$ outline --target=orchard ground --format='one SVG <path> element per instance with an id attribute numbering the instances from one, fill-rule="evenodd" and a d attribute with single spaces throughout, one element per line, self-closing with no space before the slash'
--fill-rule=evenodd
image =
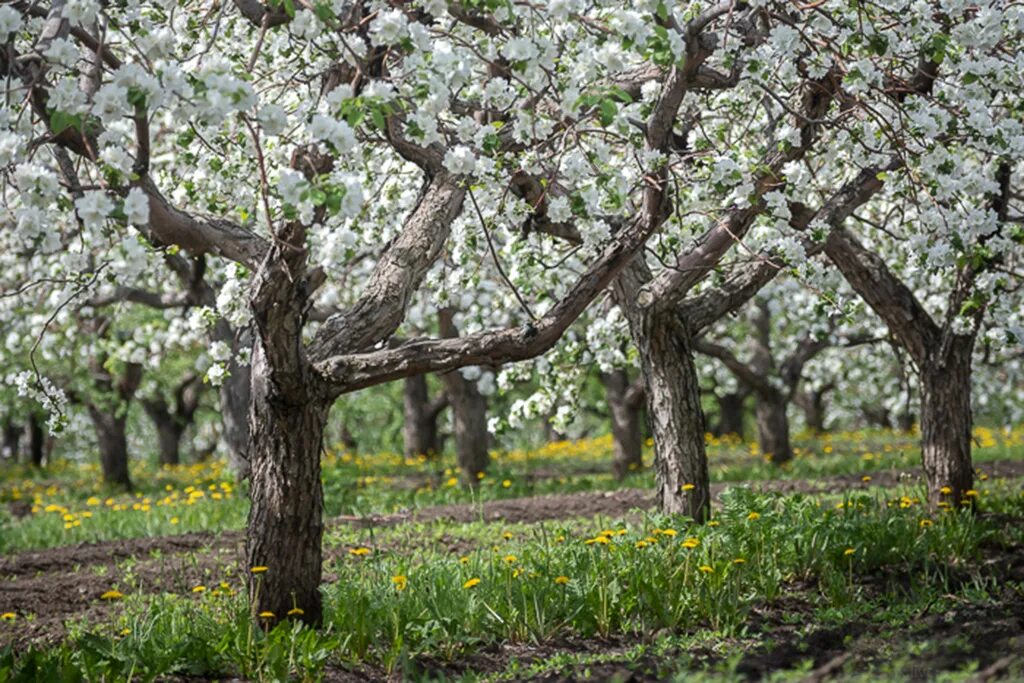
<path id="1" fill-rule="evenodd" d="M 975 429 L 976 489 L 970 492 L 978 513 L 926 508 L 915 434 L 864 432 L 801 437 L 796 459 L 779 471 L 748 444 L 708 437 L 715 504 L 713 521 L 702 528 L 654 513 L 653 475 L 638 470 L 621 483 L 610 476 L 610 439 L 552 443 L 537 450 L 495 453 L 493 466 L 473 490 L 460 485 L 451 463 L 389 454 L 328 454 L 323 475 L 329 524 L 325 540 L 325 625 L 317 632 L 288 621 L 268 632 L 249 620 L 239 560 L 247 504 L 244 491 L 219 463 L 136 471 L 139 492 L 112 496 L 98 487 L 94 466 L 59 463 L 41 473 L 6 467 L 0 487 L 0 680 L 192 680 L 213 678 L 342 680 L 415 679 L 444 680 L 851 680 L 1017 680 L 1024 672 L 1024 428 L 1008 432 Z"/>

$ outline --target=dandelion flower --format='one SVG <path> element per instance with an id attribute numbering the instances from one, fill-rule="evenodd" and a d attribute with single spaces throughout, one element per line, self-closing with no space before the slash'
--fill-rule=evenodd
<path id="1" fill-rule="evenodd" d="M 516 563 L 518 558 L 514 555 L 511 554 L 507 555 L 503 558 L 507 564 L 511 564 Z"/>
<path id="2" fill-rule="evenodd" d="M 952 493 L 952 488 L 948 486 L 944 486 L 940 488 L 940 493 L 944 495 L 948 495 Z"/>
<path id="3" fill-rule="evenodd" d="M 850 556 L 855 554 L 856 550 L 853 548 L 846 548 L 844 551 L 844 556 Z"/>
<path id="4" fill-rule="evenodd" d="M 695 485 L 691 483 L 686 483 L 681 486 L 681 490 L 684 491 L 689 491 L 695 489 Z"/>
<path id="5" fill-rule="evenodd" d="M 509 540 L 513 538 L 513 534 L 507 531 L 502 534 L 502 536 L 505 540 Z"/>
<path id="6" fill-rule="evenodd" d="M 15 620 L 17 615 L 13 612 L 6 612 L 0 615 L 0 620 L 9 622 Z"/>
<path id="7" fill-rule="evenodd" d="M 964 492 L 964 496 L 969 497 L 976 497 L 979 495 L 978 491 L 973 489 L 970 489 Z"/>
<path id="8" fill-rule="evenodd" d="M 748 521 L 755 521 L 759 519 L 761 517 L 760 513 L 756 512 L 750 512 L 747 517 Z"/>
<path id="9" fill-rule="evenodd" d="M 351 548 L 348 550 L 349 554 L 356 556 L 364 556 L 370 554 L 370 549 L 366 547 L 358 547 L 356 548 Z"/>
<path id="10" fill-rule="evenodd" d="M 868 475 L 866 475 L 862 477 L 862 482 L 867 483 L 871 481 L 872 479 L 872 477 Z"/>
<path id="11" fill-rule="evenodd" d="M 503 480 L 502 484 L 503 488 L 510 488 L 512 484 L 511 480 L 505 479 L 507 480 Z"/>
<path id="12" fill-rule="evenodd" d="M 270 611 L 263 611 L 258 614 L 258 618 L 267 619 L 271 619 L 275 618 L 274 612 Z"/>
<path id="13" fill-rule="evenodd" d="M 733 559 L 733 564 L 739 565 L 742 564 L 746 563 L 745 559 L 741 557 Z"/>
<path id="14" fill-rule="evenodd" d="M 255 566 L 250 569 L 250 573 L 255 574 L 259 574 L 264 573 L 268 571 L 268 566 Z"/>
<path id="15" fill-rule="evenodd" d="M 696 548 L 700 543 L 698 538 L 691 537 L 686 539 L 681 543 L 682 547 L 689 549 Z"/>
<path id="16" fill-rule="evenodd" d="M 709 573 L 709 574 L 714 572 L 714 570 L 711 566 L 707 565 L 701 565 L 698 570 L 704 573 Z"/>
<path id="17" fill-rule="evenodd" d="M 660 534 L 671 537 L 675 537 L 677 535 L 677 531 L 673 529 L 669 528 L 667 529 L 663 529 Z"/>
<path id="18" fill-rule="evenodd" d="M 300 616 L 304 615 L 304 610 L 298 607 L 294 607 L 287 612 L 287 616 Z"/>
<path id="19" fill-rule="evenodd" d="M 476 586 L 481 583 L 481 579 L 475 577 L 466 581 L 463 585 L 463 589 L 470 589 Z"/>
<path id="20" fill-rule="evenodd" d="M 122 599 L 124 596 L 124 594 L 116 590 L 109 590 L 100 595 L 100 599 L 110 601 Z"/>
<path id="21" fill-rule="evenodd" d="M 553 580 L 555 584 L 562 585 L 569 583 L 569 577 L 561 575 L 554 578 Z"/>
<path id="22" fill-rule="evenodd" d="M 397 575 L 392 577 L 391 581 L 397 591 L 400 592 L 406 589 L 408 584 L 407 576 L 403 575 Z"/>
<path id="23" fill-rule="evenodd" d="M 469 563 L 470 559 L 466 556 L 463 556 L 459 558 L 459 562 L 464 565 Z"/>
<path id="24" fill-rule="evenodd" d="M 192 593 L 201 593 L 205 591 L 206 591 L 206 586 L 202 585 L 198 585 L 192 588 Z"/>

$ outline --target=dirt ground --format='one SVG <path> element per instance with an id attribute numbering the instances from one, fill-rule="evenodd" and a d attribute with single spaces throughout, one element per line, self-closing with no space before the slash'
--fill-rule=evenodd
<path id="1" fill-rule="evenodd" d="M 98 597 L 113 587 L 128 591 L 188 593 L 194 585 L 224 580 L 226 569 L 239 557 L 244 537 L 239 531 L 216 534 L 198 533 L 84 544 L 21 553 L 0 559 L 0 610 L 36 616 L 0 634 L 0 646 L 26 647 L 29 643 L 56 642 L 65 636 L 66 621 L 86 616 L 93 622 L 109 618 L 112 608 Z M 599 515 L 621 517 L 633 510 L 651 508 L 655 501 L 651 490 L 625 489 L 609 492 L 588 492 L 491 501 L 480 504 L 447 505 L 425 508 L 406 514 L 367 518 L 341 517 L 329 522 L 363 527 L 437 521 L 470 522 L 482 519 L 486 521 L 530 522 Z M 771 622 L 771 614 L 780 607 L 767 605 L 765 614 L 752 616 L 772 632 L 772 649 L 747 652 L 739 667 L 753 681 L 765 672 L 813 658 L 815 667 L 850 667 L 860 662 L 870 662 L 872 629 L 849 624 L 841 635 L 825 629 L 808 633 Z M 983 667 L 998 665 L 996 673 L 1006 668 L 999 655 L 1024 651 L 1024 597 L 1016 592 L 984 614 L 967 608 L 951 623 L 928 614 L 917 626 L 934 630 L 934 635 L 976 645 L 977 653 L 963 655 L 977 658 Z M 749 484 L 764 491 L 822 493 L 883 487 L 914 480 L 920 472 L 872 471 L 870 484 L 862 481 L 862 473 L 811 480 L 785 480 Z M 513 659 L 545 658 L 559 651 L 605 654 L 628 645 L 622 642 L 568 641 L 532 649 L 517 646 L 479 655 L 463 665 L 479 670 L 497 670 Z M 623 673 L 621 680 L 659 680 L 660 657 L 648 667 L 644 663 L 593 665 L 588 668 L 595 680 L 611 680 Z M 1007 580 L 1024 582 L 1024 549 L 1016 549 L 1006 556 L 991 557 L 991 569 Z M 1024 477 L 1024 460 L 987 463 L 983 469 L 992 477 Z M 843 639 L 852 632 L 864 650 L 843 646 Z M 544 681 L 575 680 L 583 672 L 569 672 L 562 677 L 545 677 Z M 358 680 L 359 673 L 336 671 L 337 680 Z M 739 483 L 725 483 L 712 486 L 715 498 L 725 488 Z M 943 659 L 933 657 L 919 664 L 926 670 Z M 963 648 L 946 653 L 956 658 Z M 687 655 L 701 662 L 693 652 Z"/>

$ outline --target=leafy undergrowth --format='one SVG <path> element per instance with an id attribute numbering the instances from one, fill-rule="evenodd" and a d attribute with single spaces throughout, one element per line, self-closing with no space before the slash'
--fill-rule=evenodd
<path id="1" fill-rule="evenodd" d="M 164 676 L 238 676 L 260 680 L 368 680 L 395 674 L 408 679 L 491 679 L 535 677 L 547 680 L 611 679 L 620 674 L 644 681 L 697 675 L 723 680 L 758 678 L 769 672 L 788 671 L 796 676 L 822 666 L 864 677 L 897 676 L 953 650 L 946 636 L 960 624 L 993 625 L 979 615 L 999 616 L 1000 632 L 969 630 L 959 634 L 961 657 L 949 658 L 941 670 L 960 674 L 992 664 L 1024 631 L 1013 611 L 1024 603 L 1024 500 L 1019 482 L 991 481 L 975 515 L 966 512 L 928 513 L 908 489 L 818 497 L 759 493 L 739 487 L 728 490 L 712 523 L 697 528 L 678 518 L 636 513 L 623 519 L 513 525 L 473 522 L 450 528 L 451 548 L 428 542 L 426 529 L 413 526 L 364 530 L 345 538 L 326 566 L 324 627 L 317 632 L 291 621 L 267 631 L 251 621 L 236 576 L 221 583 L 215 575 L 179 593 L 126 592 L 104 616 L 85 614 L 61 645 L 12 650 L 0 657 L 0 680 L 153 679 Z M 0 628 L 13 635 L 26 617 L 16 615 Z M 893 639 L 906 639 L 914 648 L 895 651 Z M 991 652 L 975 651 L 988 641 Z"/>
<path id="2" fill-rule="evenodd" d="M 142 464 L 134 464 L 139 490 L 131 494 L 117 494 L 102 488 L 97 465 L 59 462 L 41 473 L 18 467 L 4 467 L 0 477 L 0 553 L 123 538 L 242 529 L 249 509 L 244 489 L 237 486 L 221 461 L 191 465 L 159 468 Z M 460 485 L 451 457 L 406 459 L 394 453 L 362 454 L 337 453 L 326 456 L 322 471 L 327 515 L 374 515 L 447 504 L 462 504 L 577 491 L 612 491 L 624 486 L 653 489 L 653 475 L 647 470 L 633 473 L 622 483 L 611 475 L 612 442 L 608 436 L 583 441 L 550 443 L 534 451 L 515 450 L 492 453 L 492 469 L 472 489 Z M 754 445 L 736 439 L 707 437 L 712 482 L 785 480 L 791 481 L 919 467 L 917 436 L 877 430 L 818 435 L 798 435 L 795 459 L 780 468 L 765 461 Z M 986 462 L 1024 457 L 1024 427 L 1008 432 L 976 428 L 974 461 L 983 467 Z"/>

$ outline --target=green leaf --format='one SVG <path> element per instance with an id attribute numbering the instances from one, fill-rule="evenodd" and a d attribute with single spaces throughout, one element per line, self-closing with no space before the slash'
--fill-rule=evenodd
<path id="1" fill-rule="evenodd" d="M 615 102 L 609 98 L 605 98 L 600 102 L 599 121 L 602 127 L 607 127 L 613 123 L 618 112 L 618 108 Z"/>
<path id="2" fill-rule="evenodd" d="M 50 119 L 50 128 L 54 135 L 59 135 L 71 127 L 81 132 L 82 126 L 82 120 L 80 115 L 73 115 L 55 109 L 51 114 Z"/>
<path id="3" fill-rule="evenodd" d="M 387 127 L 386 121 L 384 115 L 379 107 L 373 107 L 371 110 L 371 119 L 375 127 L 382 131 L 385 131 Z"/>

